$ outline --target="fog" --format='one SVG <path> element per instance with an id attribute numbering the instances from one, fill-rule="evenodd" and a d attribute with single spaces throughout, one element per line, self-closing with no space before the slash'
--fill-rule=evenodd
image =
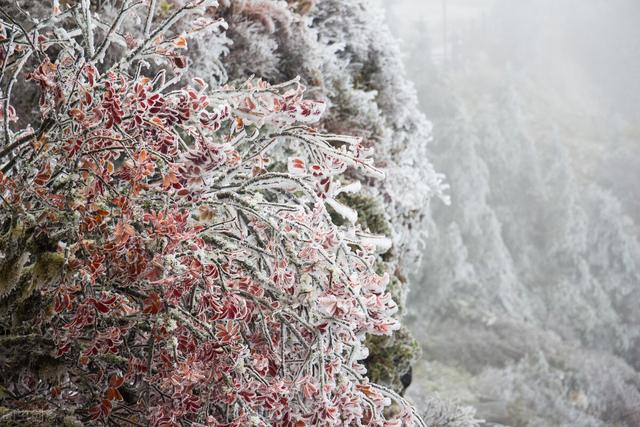
<path id="1" fill-rule="evenodd" d="M 421 268 L 413 277 L 407 319 L 424 352 L 413 372 L 413 383 L 407 394 L 417 402 L 432 394 L 473 407 L 488 425 L 537 426 L 640 426 L 640 247 L 638 243 L 640 162 L 640 2 L 633 0 L 403 0 L 383 3 L 391 29 L 400 42 L 407 71 L 416 88 L 422 109 L 433 124 L 433 139 L 429 146 L 435 169 L 446 174 L 450 187 L 451 205 L 434 202 Z"/>

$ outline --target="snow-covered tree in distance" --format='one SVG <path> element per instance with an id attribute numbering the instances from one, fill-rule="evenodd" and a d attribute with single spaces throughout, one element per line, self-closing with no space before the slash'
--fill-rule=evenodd
<path id="1" fill-rule="evenodd" d="M 437 121 L 432 160 L 447 175 L 451 186 L 452 205 L 448 208 L 434 207 L 431 244 L 426 253 L 422 276 L 423 286 L 413 286 L 411 301 L 416 303 L 415 320 L 424 334 L 419 337 L 428 359 L 417 367 L 427 381 L 409 395 L 438 390 L 458 396 L 477 407 L 480 417 L 498 424 L 532 426 L 561 425 L 635 425 L 640 402 L 637 348 L 636 315 L 629 305 L 637 296 L 639 247 L 634 224 L 612 192 L 580 176 L 564 135 L 559 132 L 557 119 L 537 107 L 537 86 L 513 69 L 497 73 L 494 66 L 481 57 L 473 61 L 474 79 L 482 77 L 482 92 L 464 71 L 452 77 L 448 87 L 454 93 L 456 116 Z"/>

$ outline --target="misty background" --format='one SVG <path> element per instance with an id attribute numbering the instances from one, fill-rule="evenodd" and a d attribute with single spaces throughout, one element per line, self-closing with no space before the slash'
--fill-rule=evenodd
<path id="1" fill-rule="evenodd" d="M 381 2 L 391 29 L 400 42 L 408 74 L 415 84 L 422 109 L 434 126 L 429 150 L 436 170 L 447 174 L 451 206 L 434 201 L 421 269 L 413 275 L 407 320 L 424 353 L 414 369 L 408 395 L 418 402 L 433 394 L 477 408 L 477 416 L 491 425 L 534 426 L 640 426 L 640 247 L 639 243 L 640 203 L 640 1 L 634 0 L 401 0 Z"/>

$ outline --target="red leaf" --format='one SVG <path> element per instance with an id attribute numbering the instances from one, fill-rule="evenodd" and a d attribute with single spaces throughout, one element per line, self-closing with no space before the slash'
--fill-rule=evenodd
<path id="1" fill-rule="evenodd" d="M 239 331 L 239 325 L 233 322 L 229 322 L 226 324 L 219 324 L 221 323 L 216 324 L 216 332 L 215 334 L 216 338 L 220 340 L 222 344 L 228 344 L 237 339 Z"/>
<path id="2" fill-rule="evenodd" d="M 81 110 L 77 108 L 74 108 L 69 111 L 69 116 L 71 117 L 78 122 L 80 122 L 84 120 L 85 119 L 85 115 Z"/>
<path id="3" fill-rule="evenodd" d="M 158 294 L 154 292 L 149 295 L 143 302 L 143 312 L 146 314 L 156 314 L 160 312 L 163 307 L 163 304 Z"/>
<path id="4" fill-rule="evenodd" d="M 117 389 L 113 387 L 109 387 L 107 390 L 106 395 L 106 399 L 112 401 L 110 400 L 115 400 L 119 401 L 123 400 L 123 398 L 121 394 Z"/>
<path id="5" fill-rule="evenodd" d="M 110 309 L 108 306 L 100 301 L 93 301 L 93 303 L 95 307 L 99 312 L 104 314 L 109 313 Z"/>
<path id="6" fill-rule="evenodd" d="M 110 414 L 112 407 L 111 400 L 103 399 L 100 404 L 92 407 L 92 408 L 88 409 L 92 419 L 96 419 L 107 416 Z"/>
<path id="7" fill-rule="evenodd" d="M 105 399 L 101 401 L 100 407 L 101 411 L 104 416 L 107 416 L 111 412 L 112 406 L 111 402 Z"/>
<path id="8" fill-rule="evenodd" d="M 34 179 L 34 184 L 40 186 L 44 185 L 50 178 L 51 176 L 51 168 L 50 163 L 47 162 L 39 172 Z"/>
<path id="9" fill-rule="evenodd" d="M 120 376 L 116 374 L 114 374 L 110 376 L 109 381 L 109 385 L 110 387 L 119 388 L 124 382 L 124 377 Z"/>
<path id="10" fill-rule="evenodd" d="M 55 398 L 60 396 L 62 392 L 62 389 L 58 386 L 53 386 L 51 389 L 51 396 Z"/>
<path id="11" fill-rule="evenodd" d="M 71 345 L 70 343 L 66 343 L 57 349 L 56 353 L 56 357 L 60 357 L 69 352 Z"/>
<path id="12" fill-rule="evenodd" d="M 114 235 L 117 244 L 123 244 L 127 242 L 131 236 L 135 235 L 135 230 L 130 224 L 126 224 L 120 220 L 116 226 Z"/>
<path id="13" fill-rule="evenodd" d="M 306 172 L 306 165 L 304 160 L 300 158 L 294 157 L 290 157 L 288 160 L 288 172 L 293 175 L 299 176 L 300 175 L 304 175 Z"/>
<path id="14" fill-rule="evenodd" d="M 177 68 L 183 69 L 186 68 L 187 64 L 186 58 L 183 56 L 176 56 L 171 58 L 174 64 Z"/>
<path id="15" fill-rule="evenodd" d="M 67 308 L 68 308 L 71 302 L 71 297 L 67 294 L 58 294 L 55 299 L 54 312 L 59 313 L 63 311 Z"/>

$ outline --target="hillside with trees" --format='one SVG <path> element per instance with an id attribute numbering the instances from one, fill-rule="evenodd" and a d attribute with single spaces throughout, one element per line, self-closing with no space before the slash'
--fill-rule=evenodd
<path id="1" fill-rule="evenodd" d="M 435 168 L 447 176 L 452 205 L 435 204 L 421 272 L 413 276 L 409 307 L 411 326 L 424 350 L 424 359 L 416 366 L 410 397 L 434 393 L 472 405 L 489 425 L 534 426 L 634 426 L 640 423 L 640 366 L 637 303 L 640 299 L 640 257 L 637 176 L 639 168 L 637 122 L 639 93 L 636 76 L 640 63 L 637 26 L 638 4 L 632 1 L 588 2 L 538 0 L 522 2 L 499 1 L 476 18 L 452 30 L 445 56 L 436 63 L 428 50 L 439 41 L 426 39 L 423 23 L 408 24 L 405 17 L 388 8 L 391 25 L 408 46 L 406 59 L 410 77 L 415 80 L 422 108 L 434 122 L 434 141 L 428 146 Z"/>

